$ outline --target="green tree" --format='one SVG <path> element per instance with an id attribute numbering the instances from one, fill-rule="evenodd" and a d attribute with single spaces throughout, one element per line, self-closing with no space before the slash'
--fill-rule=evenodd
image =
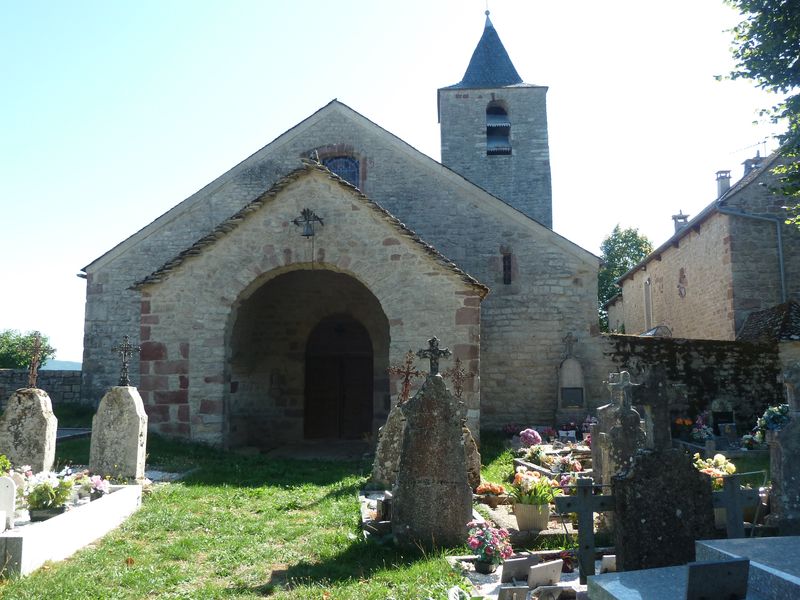
<path id="1" fill-rule="evenodd" d="M 800 160 L 800 102 L 800 0 L 724 0 L 728 4 L 740 12 L 744 18 L 732 31 L 734 37 L 732 52 L 737 65 L 730 75 L 734 79 L 748 79 L 754 81 L 757 86 L 780 97 L 773 106 L 765 108 L 762 112 L 776 122 L 786 123 L 786 129 L 781 138 L 781 151 L 786 157 L 793 158 L 787 164 L 776 168 L 775 172 L 779 179 L 781 193 L 786 194 L 789 213 L 786 223 L 793 223 L 800 227 Z"/>
<path id="2" fill-rule="evenodd" d="M 22 369 L 30 366 L 34 353 L 36 335 L 40 335 L 40 364 L 44 364 L 48 360 L 54 357 L 56 350 L 49 345 L 49 339 L 35 331 L 23 334 L 16 330 L 0 330 L 0 368 L 11 368 Z"/>
<path id="3" fill-rule="evenodd" d="M 639 234 L 638 229 L 634 228 L 621 229 L 618 223 L 610 235 L 605 238 L 601 244 L 602 265 L 598 274 L 598 311 L 601 330 L 608 331 L 608 312 L 603 308 L 603 304 L 613 297 L 620 290 L 615 284 L 616 279 L 622 276 L 650 253 L 653 249 L 652 243 L 646 236 Z"/>

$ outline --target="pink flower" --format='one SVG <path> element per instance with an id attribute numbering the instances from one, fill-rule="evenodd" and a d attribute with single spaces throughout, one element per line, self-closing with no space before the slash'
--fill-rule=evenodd
<path id="1" fill-rule="evenodd" d="M 469 547 L 474 550 L 478 548 L 480 546 L 480 542 L 475 537 L 471 537 L 470 539 L 469 537 L 468 543 Z"/>

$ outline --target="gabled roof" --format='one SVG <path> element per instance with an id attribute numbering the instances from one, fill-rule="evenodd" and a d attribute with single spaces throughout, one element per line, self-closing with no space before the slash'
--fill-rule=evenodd
<path id="1" fill-rule="evenodd" d="M 297 136 L 334 112 L 345 116 L 353 121 L 353 125 L 376 129 L 383 134 L 387 144 L 416 162 L 431 173 L 442 177 L 468 194 L 479 193 L 485 201 L 480 205 L 486 209 L 532 228 L 542 228 L 556 245 L 585 262 L 597 265 L 598 257 L 515 208 L 434 159 L 421 152 L 403 140 L 335 98 L 311 115 L 285 132 L 244 160 L 206 185 L 200 190 L 173 207 L 153 221 L 109 250 L 82 269 L 99 268 L 121 255 L 131 247 L 143 241 L 152 233 L 172 223 L 205 202 L 227 183 L 243 172 L 257 164 L 275 148 Z"/>
<path id="2" fill-rule="evenodd" d="M 197 256 L 239 226 L 251 214 L 255 212 L 278 195 L 285 188 L 302 177 L 312 172 L 320 172 L 336 182 L 362 201 L 403 237 L 410 240 L 419 247 L 438 264 L 456 275 L 465 283 L 477 290 L 482 299 L 489 293 L 490 289 L 462 270 L 381 206 L 371 200 L 354 186 L 342 179 L 318 162 L 302 158 L 302 166 L 285 175 L 268 190 L 257 197 L 219 225 L 210 233 L 198 240 L 145 278 L 133 284 L 132 289 L 160 282 L 192 256 Z"/>
<path id="3" fill-rule="evenodd" d="M 523 83 L 500 39 L 489 17 L 489 11 L 487 10 L 484 31 L 474 51 L 465 74 L 460 82 L 446 89 L 471 88 L 496 88 L 521 84 Z"/>
<path id="4" fill-rule="evenodd" d="M 800 304 L 793 299 L 785 303 L 763 310 L 751 313 L 747 318 L 737 337 L 737 341 L 761 342 L 770 341 L 800 341 Z"/>
<path id="5" fill-rule="evenodd" d="M 763 174 L 770 170 L 781 155 L 780 148 L 770 156 L 764 159 L 763 163 L 752 170 L 733 185 L 721 196 L 702 209 L 698 214 L 657 248 L 615 281 L 619 285 L 654 259 L 660 259 L 661 255 L 672 246 L 679 246 L 680 240 L 692 231 L 698 231 L 702 224 L 712 215 L 718 213 L 721 209 L 726 210 L 726 204 L 737 194 L 751 185 Z"/>

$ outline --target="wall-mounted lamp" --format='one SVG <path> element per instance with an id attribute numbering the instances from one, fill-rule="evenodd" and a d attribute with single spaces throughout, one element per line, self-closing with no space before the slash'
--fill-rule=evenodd
<path id="1" fill-rule="evenodd" d="M 301 235 L 306 238 L 310 238 L 315 236 L 314 222 L 319 222 L 321 226 L 324 226 L 323 219 L 314 213 L 314 211 L 308 208 L 304 208 L 301 212 L 301 216 L 291 221 L 297 226 L 303 226 L 302 234 Z"/>

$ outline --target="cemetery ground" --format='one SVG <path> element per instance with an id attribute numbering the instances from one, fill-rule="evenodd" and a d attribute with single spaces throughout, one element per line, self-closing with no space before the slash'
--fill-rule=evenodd
<path id="1" fill-rule="evenodd" d="M 469 590 L 467 582 L 445 561 L 445 555 L 470 554 L 465 546 L 445 550 L 403 549 L 363 541 L 356 495 L 368 478 L 370 461 L 319 461 L 272 459 L 262 456 L 247 456 L 149 436 L 147 467 L 172 472 L 190 472 L 181 482 L 155 485 L 146 493 L 142 507 L 118 529 L 66 561 L 46 565 L 32 575 L 0 581 L 0 598 L 38 598 L 297 598 L 394 599 L 445 598 L 447 589 L 457 585 Z M 502 436 L 485 433 L 482 437 L 483 479 L 504 482 L 513 470 L 513 455 Z M 59 442 L 56 455 L 58 464 L 87 464 L 90 441 L 86 438 Z M 529 550 L 568 548 L 572 542 L 566 538 L 549 538 L 546 544 L 530 545 Z M 75 426 L 82 425 L 79 415 L 75 416 Z"/>

